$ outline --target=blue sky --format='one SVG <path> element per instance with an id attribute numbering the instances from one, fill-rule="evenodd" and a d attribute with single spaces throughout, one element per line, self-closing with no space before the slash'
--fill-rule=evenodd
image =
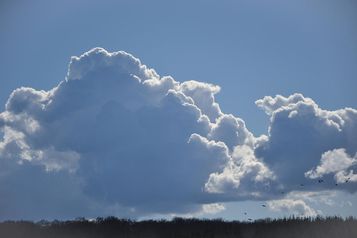
<path id="1" fill-rule="evenodd" d="M 24 86 L 40 90 L 50 90 L 66 77 L 71 56 L 79 56 L 95 47 L 103 47 L 109 52 L 123 50 L 140 59 L 142 63 L 155 70 L 160 76 L 169 75 L 179 82 L 194 80 L 221 86 L 221 91 L 214 97 L 223 113 L 243 119 L 247 128 L 256 137 L 262 134 L 268 135 L 269 122 L 272 118 L 268 111 L 269 100 L 262 103 L 262 110 L 255 105 L 255 101 L 266 96 L 282 95 L 288 97 L 297 92 L 314 100 L 314 104 L 322 109 L 332 111 L 349 107 L 357 109 L 357 13 L 357 5 L 355 1 L 318 0 L 314 1 L 281 1 L 277 0 L 267 1 L 102 1 L 20 1 L 5 1 L 0 4 L 0 70 L 1 74 L 0 111 L 5 111 L 5 103 L 14 89 Z M 330 195 L 297 195 L 292 188 L 289 200 L 302 200 L 316 211 L 326 214 L 357 215 L 355 185 L 337 193 L 329 187 Z M 254 202 L 252 198 L 233 198 L 229 196 L 215 201 L 223 204 L 227 200 L 235 200 L 225 204 L 227 209 L 214 214 L 185 210 L 187 214 L 206 217 L 223 217 L 229 219 L 243 219 L 242 206 L 250 211 L 250 217 L 280 216 L 285 207 L 271 204 L 270 209 L 262 210 L 260 205 L 266 201 Z M 314 137 L 330 145 L 324 152 L 344 147 L 352 160 L 357 149 L 352 136 L 337 141 L 335 146 L 329 140 L 332 134 L 325 133 L 324 138 Z M 272 152 L 263 150 L 254 152 L 264 158 L 271 167 L 276 166 L 268 162 L 276 157 L 285 156 L 285 152 L 278 155 L 284 149 L 278 148 Z M 167 216 L 168 212 L 162 212 L 160 207 L 157 211 L 143 212 L 146 217 Z M 297 135 L 297 140 L 307 140 L 303 133 L 292 129 Z M 305 205 L 289 203 L 292 209 L 301 209 Z M 313 188 L 314 192 L 326 191 L 326 188 Z M 135 204 L 130 203 L 130 207 L 135 209 Z M 345 201 L 340 207 L 339 201 Z M 287 143 L 286 148 L 293 145 Z M 307 105 L 313 105 L 305 100 Z"/>

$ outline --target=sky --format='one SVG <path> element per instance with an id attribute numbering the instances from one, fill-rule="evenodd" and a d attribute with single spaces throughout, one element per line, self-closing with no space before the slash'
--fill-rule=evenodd
<path id="1" fill-rule="evenodd" d="M 180 216 L 233 219 L 243 219 L 296 215 L 307 216 L 326 215 L 357 216 L 357 210 L 357 110 L 357 4 L 354 0 L 227 1 L 155 1 L 83 1 L 5 0 L 0 3 L 0 161 L 0 219 L 66 219 L 81 216 L 91 217 L 111 215 L 141 219 Z"/>

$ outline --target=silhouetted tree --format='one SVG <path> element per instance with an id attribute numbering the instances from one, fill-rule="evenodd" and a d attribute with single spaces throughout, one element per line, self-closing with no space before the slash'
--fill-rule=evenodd
<path id="1" fill-rule="evenodd" d="M 136 221 L 109 216 L 105 218 L 99 217 L 92 221 L 86 219 L 81 217 L 68 221 L 61 221 L 55 220 L 51 222 L 43 220 L 36 223 L 28 221 L 7 221 L 0 223 L 0 237 L 8 238 L 30 238 L 34 237 L 39 238 L 58 238 L 62 237 L 71 238 L 109 238 L 113 237 L 134 238 L 144 237 L 149 238 L 207 238 L 240 238 L 275 238 L 288 237 L 293 238 L 297 237 L 312 238 L 352 238 L 357 237 L 357 219 L 353 217 L 344 218 L 334 217 L 298 218 L 294 217 L 279 219 L 261 219 L 253 222 L 227 221 L 220 219 L 211 220 L 190 218 L 191 219 L 175 218 L 170 221 L 164 220 L 156 220 Z"/>

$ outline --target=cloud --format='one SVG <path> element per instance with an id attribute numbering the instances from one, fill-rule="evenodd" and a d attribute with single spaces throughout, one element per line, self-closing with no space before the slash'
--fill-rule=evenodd
<path id="1" fill-rule="evenodd" d="M 76 214 L 112 214 L 122 216 L 135 216 L 153 213 L 184 213 L 202 210 L 202 205 L 214 200 L 204 187 L 210 175 L 223 170 L 233 160 L 225 143 L 232 145 L 238 141 L 251 137 L 242 121 L 223 114 L 213 96 L 219 91 L 219 86 L 193 81 L 180 83 L 169 77 L 161 77 L 128 53 L 120 52 L 109 53 L 102 48 L 96 48 L 78 57 L 72 57 L 66 79 L 49 91 L 41 91 L 30 88 L 19 88 L 12 93 L 7 101 L 5 111 L 0 114 L 0 122 L 3 138 L 0 142 L 0 163 L 9 165 L 0 167 L 0 187 L 4 187 L 0 196 L 9 196 L 9 202 L 0 202 L 0 210 L 17 210 L 19 203 L 30 205 L 31 211 L 24 208 L 20 218 L 33 218 L 54 217 L 59 215 L 52 209 L 43 210 L 42 203 L 38 202 L 38 195 L 53 205 L 53 201 L 65 210 L 71 210 L 75 201 L 89 201 L 78 207 Z M 42 189 L 35 189 L 36 185 L 28 182 L 26 191 L 16 189 L 9 194 L 9 184 L 16 184 L 20 181 L 32 181 L 32 171 L 42 178 L 36 181 Z M 234 138 L 217 136 L 225 116 L 231 118 Z M 55 192 L 51 183 L 40 183 L 62 176 L 65 181 Z M 67 198 L 68 191 L 76 189 L 77 197 Z M 6 213 L 2 218 L 17 218 L 15 212 L 12 216 Z M 12 197 L 18 198 L 10 203 Z"/>
<path id="2" fill-rule="evenodd" d="M 351 183 L 333 189 L 355 191 L 354 176 L 351 172 L 353 156 L 357 151 L 357 110 L 349 108 L 332 111 L 321 110 L 314 101 L 299 94 L 288 96 L 265 97 L 255 103 L 271 117 L 268 135 L 256 137 L 248 130 L 243 120 L 233 115 L 222 112 L 214 97 L 220 90 L 220 86 L 194 81 L 178 82 L 169 76 L 161 76 L 138 59 L 123 51 L 110 53 L 101 48 L 95 48 L 78 57 L 72 57 L 66 78 L 55 87 L 47 91 L 22 87 L 13 91 L 0 115 L 0 219 L 27 219 L 89 217 L 112 215 L 124 217 L 143 217 L 152 214 L 199 214 L 222 210 L 221 202 L 241 200 L 280 200 L 286 193 L 302 189 L 296 185 L 304 181 L 307 190 L 323 190 L 332 187 L 326 183 L 320 184 L 304 176 L 331 176 L 332 173 L 338 180 L 350 175 Z M 328 174 L 325 160 L 337 164 L 344 161 L 345 167 Z M 332 159 L 325 159 L 335 148 L 344 156 Z M 300 202 L 289 202 L 292 207 L 304 207 Z"/>
<path id="3" fill-rule="evenodd" d="M 335 149 L 342 149 L 348 156 L 352 157 L 357 151 L 357 110 L 350 108 L 341 109 L 334 111 L 329 111 L 321 109 L 312 99 L 306 98 L 300 94 L 295 94 L 288 97 L 278 96 L 274 97 L 264 97 L 255 103 L 266 112 L 270 117 L 270 123 L 268 136 L 263 136 L 257 139 L 255 147 L 255 155 L 259 158 L 264 158 L 264 162 L 274 171 L 279 181 L 283 181 L 283 186 L 288 190 L 299 190 L 299 184 L 304 183 L 304 189 L 325 189 L 334 187 L 335 183 L 326 177 L 325 183 L 318 183 L 305 177 L 305 173 L 318 165 L 321 157 L 327 151 L 331 151 Z M 355 186 L 346 186 L 340 189 L 356 190 Z M 341 157 L 335 159 L 335 163 L 340 163 L 346 160 Z M 318 175 L 312 172 L 308 174 L 313 176 Z"/>
<path id="4" fill-rule="evenodd" d="M 205 185 L 206 191 L 213 193 L 229 194 L 234 197 L 262 199 L 266 195 L 261 192 L 265 189 L 262 189 L 270 183 L 268 182 L 274 182 L 275 178 L 273 172 L 266 167 L 264 163 L 260 161 L 254 156 L 254 152 L 252 148 L 246 145 L 241 146 L 236 146 L 232 154 L 232 159 L 229 165 L 225 167 L 221 173 L 212 173 L 210 176 L 208 181 Z"/>
<path id="5" fill-rule="evenodd" d="M 320 164 L 314 169 L 310 170 L 305 173 L 305 176 L 314 179 L 323 177 L 325 175 L 333 173 L 335 180 L 339 183 L 343 183 L 351 181 L 352 182 L 357 181 L 357 174 L 354 174 L 352 168 L 356 168 L 357 162 L 357 153 L 353 158 L 348 155 L 344 149 L 334 149 L 334 150 L 326 152 L 322 155 Z"/>
<path id="6" fill-rule="evenodd" d="M 204 204 L 203 207 L 203 212 L 206 214 L 214 214 L 224 211 L 226 208 L 225 209 L 224 205 L 218 203 L 214 203 L 212 204 Z"/>
<path id="7" fill-rule="evenodd" d="M 299 200 L 304 200 L 302 201 L 307 202 L 310 204 L 316 205 L 319 204 L 319 205 L 324 204 L 330 206 L 332 206 L 336 205 L 337 199 L 336 200 L 337 195 L 337 191 L 331 190 L 326 190 L 322 191 L 293 191 L 287 194 L 286 198 L 288 199 Z"/>
<path id="8" fill-rule="evenodd" d="M 255 142 L 255 138 L 251 132 L 246 128 L 245 123 L 242 119 L 236 117 L 230 114 L 224 114 L 217 118 L 216 123 L 212 125 L 211 129 L 208 135 L 208 138 L 218 141 L 224 141 L 229 149 L 233 150 L 235 146 L 242 145 L 248 145 L 249 147 L 253 147 Z"/>
<path id="9" fill-rule="evenodd" d="M 216 85 L 194 81 L 187 81 L 180 84 L 180 90 L 186 95 L 192 98 L 195 104 L 199 107 L 203 114 L 207 115 L 212 122 L 213 122 L 221 116 L 223 115 L 218 104 L 215 101 L 214 95 L 220 91 L 220 87 Z"/>
<path id="10" fill-rule="evenodd" d="M 284 199 L 280 199 L 282 200 L 273 200 L 268 202 L 268 208 L 276 212 L 282 212 L 291 215 L 306 217 L 309 217 L 319 215 L 317 214 L 319 213 L 309 206 L 302 200 Z"/>

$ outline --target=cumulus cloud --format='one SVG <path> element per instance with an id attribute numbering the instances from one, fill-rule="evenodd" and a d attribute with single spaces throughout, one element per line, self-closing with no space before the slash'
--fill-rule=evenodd
<path id="1" fill-rule="evenodd" d="M 309 206 L 302 200 L 284 199 L 280 199 L 282 200 L 273 200 L 268 202 L 268 208 L 272 210 L 273 211 L 286 213 L 292 215 L 305 217 L 309 216 L 309 217 L 318 215 L 318 212 Z"/>
<path id="2" fill-rule="evenodd" d="M 66 78 L 55 87 L 47 91 L 21 87 L 12 92 L 0 117 L 0 219 L 19 218 L 35 219 L 46 218 L 67 218 L 81 216 L 115 215 L 120 216 L 146 216 L 152 214 L 197 214 L 223 210 L 221 202 L 252 199 L 259 200 L 279 200 L 282 193 L 301 189 L 295 185 L 304 180 L 308 189 L 325 189 L 331 187 L 327 183 L 317 184 L 311 178 L 334 174 L 337 180 L 350 176 L 351 183 L 337 188 L 355 192 L 353 169 L 357 147 L 357 110 L 349 108 L 332 111 L 321 110 L 314 101 L 299 94 L 288 96 L 265 97 L 255 103 L 270 116 L 269 134 L 256 138 L 247 128 L 243 120 L 233 115 L 222 112 L 214 97 L 220 90 L 220 86 L 194 81 L 178 82 L 169 76 L 161 76 L 138 59 L 123 51 L 110 53 L 101 48 L 95 48 L 78 57 L 72 57 Z M 330 164 L 344 163 L 344 167 L 331 170 Z M 305 207 L 300 202 L 289 202 L 292 207 Z M 286 200 L 282 206 L 274 205 L 280 209 L 288 206 Z M 338 148 L 338 156 L 329 155 L 336 152 Z"/>
<path id="3" fill-rule="evenodd" d="M 324 183 L 318 183 L 305 177 L 305 173 L 309 171 L 320 163 L 321 155 L 327 151 L 338 149 L 343 149 L 349 156 L 353 156 L 357 151 L 357 110 L 351 108 L 347 108 L 334 111 L 329 111 L 321 109 L 312 99 L 306 98 L 300 94 L 295 94 L 288 97 L 278 96 L 274 97 L 264 97 L 255 103 L 266 112 L 270 117 L 270 123 L 268 135 L 258 138 L 256 144 L 255 153 L 257 157 L 264 158 L 265 163 L 274 171 L 279 180 L 284 181 L 284 187 L 289 190 L 299 189 L 299 184 L 304 183 L 304 189 L 325 188 L 330 188 L 336 185 L 327 179 Z M 343 162 L 343 158 L 339 158 L 334 162 L 338 163 Z M 357 187 L 344 187 L 354 191 Z M 308 173 L 313 176 L 314 172 Z"/>
<path id="4" fill-rule="evenodd" d="M 0 142 L 0 155 L 1 163 L 10 165 L 1 167 L 0 187 L 7 188 L 8 184 L 15 184 L 21 180 L 31 181 L 31 171 L 41 172 L 41 176 L 44 181 L 49 177 L 65 176 L 67 180 L 54 194 L 48 194 L 50 183 L 41 185 L 44 189 L 36 194 L 32 192 L 33 185 L 29 184 L 26 191 L 14 191 L 10 196 L 5 188 L 0 195 L 17 197 L 18 202 L 8 203 L 0 202 L 0 210 L 17 208 L 19 203 L 32 204 L 33 209 L 42 210 L 42 204 L 36 200 L 40 193 L 44 200 L 53 200 L 52 195 L 57 196 L 55 202 L 62 207 L 70 207 L 74 205 L 69 201 L 86 200 L 94 213 L 103 214 L 102 210 L 117 215 L 139 215 L 151 213 L 184 213 L 202 209 L 202 204 L 211 203 L 210 194 L 203 189 L 211 174 L 223 170 L 232 160 L 226 143 L 232 146 L 239 141 L 244 142 L 250 135 L 246 129 L 243 121 L 232 118 L 232 132 L 236 137 L 219 136 L 224 116 L 213 96 L 219 91 L 219 86 L 193 81 L 179 83 L 169 76 L 161 77 L 154 71 L 126 52 L 109 53 L 102 48 L 96 48 L 78 57 L 72 57 L 66 79 L 50 91 L 41 91 L 30 88 L 19 88 L 12 93 L 7 101 L 5 111 L 0 114 L 0 122 L 3 138 Z M 66 183 L 70 188 L 74 183 L 78 196 L 68 200 Z M 57 215 L 52 209 L 33 214 L 45 217 Z M 27 172 L 15 173 L 11 168 L 21 168 Z M 79 206 L 77 213 L 81 214 L 86 207 Z M 27 216 L 25 208 L 23 216 Z"/>
<path id="5" fill-rule="evenodd" d="M 269 170 L 263 162 L 258 160 L 254 155 L 253 149 L 246 145 L 241 146 L 236 146 L 232 154 L 232 159 L 228 165 L 224 169 L 221 173 L 212 173 L 209 178 L 209 179 L 205 186 L 207 191 L 213 193 L 222 193 L 227 195 L 233 193 L 232 195 L 247 198 L 263 199 L 266 194 L 262 192 L 264 187 L 268 185 L 270 182 L 274 182 L 275 178 L 273 172 Z"/>
<path id="6" fill-rule="evenodd" d="M 245 123 L 242 119 L 236 117 L 230 114 L 224 114 L 216 120 L 216 123 L 212 125 L 211 129 L 208 135 L 208 138 L 218 141 L 224 141 L 226 145 L 227 145 L 229 149 L 233 150 L 235 146 L 242 145 L 247 145 L 253 147 L 255 142 L 255 138 L 251 132 L 246 128 Z"/>
<path id="7" fill-rule="evenodd" d="M 320 164 L 314 169 L 307 171 L 304 175 L 312 179 L 320 178 L 327 174 L 334 174 L 335 180 L 339 183 L 343 183 L 351 181 L 352 182 L 357 181 L 357 174 L 354 173 L 352 168 L 356 168 L 357 162 L 357 153 L 353 158 L 348 155 L 344 149 L 334 149 L 334 150 L 326 152 L 322 155 Z"/>
<path id="8" fill-rule="evenodd" d="M 192 98 L 195 104 L 199 107 L 203 114 L 207 115 L 213 123 L 218 118 L 223 115 L 220 109 L 219 104 L 215 102 L 214 95 L 220 91 L 220 87 L 216 85 L 194 81 L 187 81 L 180 84 L 180 90 L 186 95 Z"/>

